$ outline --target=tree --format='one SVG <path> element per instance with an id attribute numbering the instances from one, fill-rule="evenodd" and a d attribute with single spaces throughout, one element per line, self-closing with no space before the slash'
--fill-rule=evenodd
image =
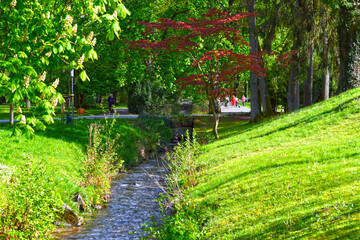
<path id="1" fill-rule="evenodd" d="M 93 48 L 96 42 L 91 26 L 95 23 L 102 23 L 107 30 L 107 36 L 111 40 L 120 33 L 119 17 L 124 17 L 129 13 L 120 0 L 112 0 L 108 1 L 102 0 L 95 1 L 89 0 L 58 1 L 50 2 L 45 0 L 21 1 L 0 1 L 0 96 L 6 96 L 7 101 L 18 111 L 17 119 L 21 120 L 15 127 L 14 134 L 20 134 L 23 129 L 28 136 L 32 136 L 35 128 L 45 129 L 45 125 L 37 118 L 42 117 L 47 124 L 53 122 L 54 108 L 59 101 L 63 101 L 62 95 L 56 89 L 63 73 L 71 69 L 79 70 L 82 81 L 88 79 L 83 63 L 90 59 L 95 60 L 97 55 Z M 22 113 L 26 98 L 37 106 L 31 110 L 32 116 L 27 118 Z"/>
<path id="2" fill-rule="evenodd" d="M 211 111 L 213 115 L 214 123 L 213 132 L 216 139 L 219 139 L 217 129 L 219 121 L 218 109 L 216 109 L 216 103 L 219 98 L 227 94 L 232 94 L 233 90 L 229 88 L 235 80 L 234 76 L 246 71 L 250 71 L 260 75 L 264 75 L 265 69 L 261 67 L 258 61 L 259 57 L 257 54 L 249 54 L 248 43 L 244 40 L 239 31 L 230 26 L 231 23 L 239 21 L 253 15 L 249 13 L 243 13 L 230 16 L 226 13 L 215 9 L 211 9 L 199 18 L 191 18 L 186 22 L 174 21 L 170 19 L 159 19 L 157 23 L 141 22 L 146 28 L 144 35 L 148 36 L 152 36 L 156 34 L 160 31 L 172 31 L 173 36 L 156 41 L 150 41 L 146 39 L 130 42 L 131 48 L 143 49 L 145 52 L 154 49 L 178 53 L 186 53 L 189 57 L 191 61 L 190 67 L 185 76 L 176 81 L 181 87 L 191 87 L 197 89 L 197 94 L 201 94 L 204 98 L 208 100 Z"/>

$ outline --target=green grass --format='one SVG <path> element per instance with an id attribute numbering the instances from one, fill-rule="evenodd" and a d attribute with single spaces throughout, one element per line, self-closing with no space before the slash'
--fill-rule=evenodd
<path id="1" fill-rule="evenodd" d="M 202 147 L 202 153 L 198 159 L 201 169 L 198 173 L 197 179 L 198 185 L 188 190 L 191 198 L 198 206 L 200 217 L 203 221 L 207 239 L 356 239 L 360 228 L 360 183 L 359 179 L 360 173 L 360 89 L 355 89 L 339 96 L 296 112 L 256 125 L 243 122 L 219 125 L 220 140 Z"/>
<path id="2" fill-rule="evenodd" d="M 78 192 L 82 193 L 85 200 L 91 193 L 92 189 L 83 188 L 84 174 L 83 164 L 88 143 L 88 137 L 89 133 L 88 126 L 93 122 L 103 122 L 106 120 L 76 120 L 74 125 L 61 125 L 59 121 L 47 127 L 46 132 L 37 131 L 35 137 L 30 140 L 23 135 L 18 137 L 11 137 L 12 130 L 9 128 L 7 123 L 0 124 L 0 162 L 0 166 L 6 166 L 13 171 L 17 171 L 20 166 L 31 160 L 40 161 L 46 170 L 45 173 L 54 184 L 54 191 L 60 194 L 63 201 L 74 208 L 77 208 L 71 200 L 71 196 Z M 126 166 L 135 164 L 138 160 L 137 148 L 140 141 L 141 136 L 139 128 L 131 124 L 127 124 L 128 120 L 124 119 L 117 119 L 114 131 L 120 133 L 120 138 L 117 143 L 119 147 L 118 153 L 120 158 L 125 161 Z M 0 201 L 6 196 L 0 193 Z M 0 179 L 4 177 L 4 173 L 0 172 Z"/>

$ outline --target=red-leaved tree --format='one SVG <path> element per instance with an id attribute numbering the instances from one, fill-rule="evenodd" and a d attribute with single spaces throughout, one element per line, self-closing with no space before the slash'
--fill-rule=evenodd
<path id="1" fill-rule="evenodd" d="M 144 35 L 154 39 L 162 31 L 166 33 L 162 36 L 171 36 L 169 37 L 159 37 L 160 41 L 145 39 L 129 42 L 131 48 L 150 50 L 153 52 L 165 51 L 177 53 L 181 52 L 185 53 L 191 58 L 192 62 L 190 66 L 193 67 L 193 71 L 188 71 L 185 76 L 175 82 L 182 87 L 191 87 L 196 89 L 198 94 L 202 94 L 209 102 L 210 109 L 214 119 L 214 125 L 213 130 L 215 138 L 220 139 L 217 131 L 220 114 L 217 103 L 218 99 L 225 95 L 233 94 L 233 90 L 229 88 L 236 79 L 235 76 L 246 71 L 250 71 L 260 75 L 264 75 L 266 70 L 259 65 L 260 53 L 250 54 L 248 44 L 234 26 L 239 26 L 241 20 L 254 15 L 249 13 L 242 13 L 231 16 L 227 13 L 212 8 L 207 14 L 203 15 L 199 19 L 191 18 L 186 22 L 177 22 L 170 19 L 159 19 L 156 23 L 145 22 L 141 22 L 145 27 Z"/>

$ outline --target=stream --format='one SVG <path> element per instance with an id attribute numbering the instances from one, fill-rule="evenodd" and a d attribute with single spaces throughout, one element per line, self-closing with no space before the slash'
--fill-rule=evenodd
<path id="1" fill-rule="evenodd" d="M 102 210 L 95 213 L 93 217 L 82 226 L 78 227 L 64 228 L 58 236 L 58 239 L 117 239 L 121 240 L 134 239 L 140 239 L 144 234 L 141 229 L 141 224 L 151 221 L 151 215 L 160 220 L 161 215 L 158 202 L 154 201 L 159 195 L 159 193 L 163 192 L 159 184 L 164 184 L 163 176 L 165 176 L 166 170 L 161 159 L 152 159 L 131 169 L 116 181 L 112 184 L 110 199 L 107 207 Z"/>

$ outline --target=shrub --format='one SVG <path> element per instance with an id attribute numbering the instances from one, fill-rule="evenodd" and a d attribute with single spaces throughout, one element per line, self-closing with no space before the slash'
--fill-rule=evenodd
<path id="1" fill-rule="evenodd" d="M 169 163 L 168 164 L 170 172 L 167 176 L 167 188 L 166 195 L 163 195 L 160 199 L 163 214 L 163 218 L 160 223 L 153 219 L 152 223 L 144 224 L 143 230 L 148 233 L 148 237 L 143 237 L 150 239 L 182 239 L 186 240 L 197 239 L 204 235 L 201 229 L 203 222 L 198 213 L 197 207 L 186 194 L 186 188 L 196 185 L 195 174 L 199 166 L 195 160 L 198 153 L 199 147 L 196 138 L 196 133 L 194 130 L 192 139 L 187 131 L 185 141 L 174 149 L 174 153 L 168 154 Z M 174 215 L 169 216 L 166 212 L 166 207 L 172 207 L 175 213 Z"/>
<path id="2" fill-rule="evenodd" d="M 62 203 L 60 195 L 59 195 L 52 190 L 54 185 L 52 179 L 46 177 L 45 170 L 40 162 L 30 161 L 22 166 L 18 174 L 13 174 L 10 181 L 8 182 L 5 195 L 8 197 L 5 203 L 1 206 L 0 227 L 0 233 L 7 238 L 24 239 L 47 239 L 50 235 L 50 231 L 55 228 L 53 224 L 61 211 L 60 207 Z"/>

